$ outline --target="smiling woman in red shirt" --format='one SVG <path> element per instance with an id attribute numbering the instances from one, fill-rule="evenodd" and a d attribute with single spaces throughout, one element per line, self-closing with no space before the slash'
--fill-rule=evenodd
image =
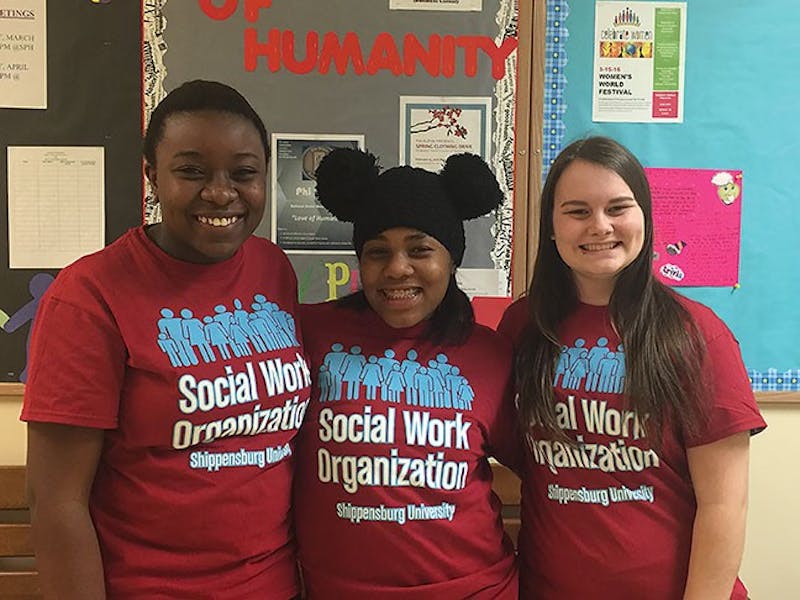
<path id="1" fill-rule="evenodd" d="M 162 222 L 133 229 L 106 248 L 63 269 L 40 303 L 31 345 L 31 368 L 21 417 L 29 423 L 28 467 L 36 556 L 46 597 L 63 599 L 272 598 L 283 600 L 298 595 L 295 550 L 289 519 L 294 440 L 308 404 L 310 380 L 297 325 L 296 279 L 285 254 L 271 242 L 251 236 L 264 212 L 269 145 L 264 123 L 236 90 L 217 82 L 191 81 L 170 92 L 154 110 L 144 139 L 145 170 L 161 207 Z"/>
<path id="2" fill-rule="evenodd" d="M 396 167 L 379 174 L 374 156 L 359 151 L 339 148 L 324 158 L 317 172 L 318 198 L 338 219 L 354 222 L 353 241 L 358 258 L 363 290 L 339 301 L 302 307 L 305 342 L 312 364 L 313 388 L 308 417 L 299 438 L 294 504 L 300 561 L 309 599 L 426 599 L 432 598 L 517 599 L 518 585 L 513 545 L 503 531 L 500 501 L 493 492 L 489 455 L 514 467 L 519 450 L 512 393 L 511 345 L 490 329 L 475 324 L 471 304 L 456 282 L 454 274 L 465 252 L 463 220 L 485 214 L 498 206 L 503 196 L 489 167 L 477 155 L 450 156 L 440 174 L 410 167 Z"/>
<path id="3" fill-rule="evenodd" d="M 528 447 L 522 472 L 522 529 L 519 537 L 521 597 L 548 600 L 568 598 L 684 600 L 747 597 L 737 574 L 743 548 L 746 509 L 749 436 L 765 427 L 754 400 L 736 340 L 726 326 L 709 308 L 681 296 L 657 281 L 652 274 L 653 224 L 650 189 L 642 165 L 627 149 L 609 138 L 593 137 L 568 145 L 551 166 L 542 194 L 538 253 L 529 293 L 508 308 L 498 329 L 515 343 L 520 416 Z"/>

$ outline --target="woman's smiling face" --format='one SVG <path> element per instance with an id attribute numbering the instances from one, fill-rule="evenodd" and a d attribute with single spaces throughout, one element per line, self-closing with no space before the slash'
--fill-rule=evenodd
<path id="1" fill-rule="evenodd" d="M 609 302 L 618 274 L 635 260 L 642 250 L 645 236 L 645 222 L 644 215 L 630 188 L 618 174 L 609 169 L 588 161 L 577 159 L 564 170 L 555 186 L 553 214 L 554 240 L 560 257 L 572 271 L 580 300 L 592 304 L 603 304 Z"/>
<path id="2" fill-rule="evenodd" d="M 359 261 L 360 276 L 365 297 L 373 310 L 389 325 L 394 328 L 411 327 L 430 317 L 445 296 L 454 267 L 449 251 L 439 241 L 419 230 L 403 227 L 387 229 L 364 243 Z"/>
<path id="3" fill-rule="evenodd" d="M 197 263 L 214 263 L 230 258 L 253 232 L 263 217 L 266 198 L 266 164 L 265 151 L 258 130 L 248 119 L 235 114 L 210 110 L 175 113 L 166 119 L 162 135 L 155 150 L 156 164 L 146 166 L 146 171 L 161 206 L 162 223 L 152 229 L 152 238 L 166 252 L 177 259 Z"/>

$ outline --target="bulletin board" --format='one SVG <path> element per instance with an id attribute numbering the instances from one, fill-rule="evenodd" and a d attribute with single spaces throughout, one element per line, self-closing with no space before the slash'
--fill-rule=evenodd
<path id="1" fill-rule="evenodd" d="M 145 0 L 145 107 L 152 108 L 163 94 L 187 80 L 198 78 L 218 80 L 232 85 L 250 100 L 275 138 L 271 176 L 279 180 L 271 185 L 267 212 L 256 234 L 279 240 L 283 213 L 273 214 L 271 202 L 278 204 L 294 193 L 294 205 L 313 205 L 313 185 L 298 174 L 293 178 L 286 174 L 301 153 L 320 145 L 361 145 L 377 156 L 384 168 L 409 163 L 410 125 L 424 125 L 423 113 L 434 121 L 439 117 L 462 120 L 433 144 L 444 143 L 440 156 L 461 151 L 478 151 L 493 168 L 507 199 L 495 214 L 465 223 L 467 248 L 459 275 L 474 274 L 479 284 L 477 295 L 504 296 L 510 294 L 513 206 L 520 182 L 515 181 L 515 152 L 528 146 L 528 128 L 520 140 L 515 128 L 520 97 L 529 102 L 530 81 L 518 77 L 520 13 L 518 0 L 484 0 L 479 3 L 458 1 L 437 3 L 405 1 L 398 10 L 387 0 L 275 0 L 266 2 Z M 297 274 L 301 302 L 324 301 L 345 295 L 358 288 L 356 256 L 349 250 L 326 251 L 320 240 L 284 246 Z M 147 202 L 147 220 L 158 219 L 157 204 Z M 530 28 L 533 3 L 524 6 L 525 25 Z M 459 144 L 473 134 L 485 141 L 479 145 Z M 439 170 L 441 163 L 434 154 L 425 168 Z M 337 232 L 338 247 L 349 235 Z"/>
<path id="2" fill-rule="evenodd" d="M 57 273 L 54 269 L 9 269 L 9 245 L 7 153 L 8 146 L 87 146 L 103 148 L 105 171 L 105 244 L 110 243 L 129 228 L 141 223 L 141 54 L 139 21 L 141 14 L 138 2 L 95 3 L 90 0 L 59 0 L 46 3 L 47 45 L 47 107 L 43 109 L 0 108 L 0 170 L 0 239 L 5 240 L 0 246 L 0 309 L 8 317 L 0 331 L 0 382 L 19 382 L 25 370 L 27 341 L 38 298 Z"/>
<path id="3" fill-rule="evenodd" d="M 545 64 L 544 172 L 562 147 L 574 139 L 588 135 L 608 135 L 628 146 L 646 167 L 742 170 L 741 238 L 738 285 L 722 287 L 681 287 L 678 291 L 711 307 L 729 326 L 740 343 L 745 364 L 760 401 L 800 401 L 800 302 L 800 244 L 798 240 L 800 217 L 793 178 L 797 170 L 798 131 L 796 109 L 798 90 L 796 75 L 800 67 L 800 12 L 791 0 L 776 0 L 768 4 L 725 0 L 691 0 L 687 1 L 684 118 L 682 123 L 617 123 L 592 121 L 592 86 L 595 10 L 595 2 L 548 0 Z"/>
<path id="4" fill-rule="evenodd" d="M 528 191 L 538 194 L 541 139 L 541 103 L 544 2 L 497 0 L 442 2 L 446 10 L 407 10 L 436 3 L 402 0 L 406 10 L 391 10 L 389 0 L 140 0 L 61 0 L 47 3 L 48 108 L 44 110 L 0 109 L 3 147 L 33 145 L 94 146 L 103 148 L 105 160 L 105 244 L 110 243 L 131 227 L 159 219 L 158 210 L 141 178 L 141 132 L 150 111 L 165 94 L 182 82 L 194 78 L 214 79 L 234 85 L 252 102 L 272 133 L 364 136 L 366 146 L 387 168 L 400 163 L 401 96 L 408 102 L 464 99 L 465 107 L 487 105 L 489 139 L 483 148 L 507 198 L 498 213 L 466 224 L 468 243 L 464 266 L 504 273 L 496 288 L 501 296 L 510 292 L 510 276 L 517 278 L 514 289 L 525 287 L 524 265 L 528 252 L 525 230 Z M 25 369 L 28 337 L 38 297 L 58 270 L 8 269 L 8 245 L 0 245 L 0 309 L 12 317 L 0 334 L 0 393 L 21 393 Z M 356 260 L 351 253 L 292 255 L 302 301 L 327 300 L 351 292 L 358 284 Z M 263 52 L 249 69 L 246 65 L 245 40 L 248 35 L 265 45 L 275 36 L 281 52 L 296 59 L 271 59 Z M 328 55 L 327 70 L 319 68 L 323 44 L 333 38 L 346 49 L 356 42 L 363 62 Z M 256 234 L 271 238 L 269 210 Z M 7 201 L 7 177 L 0 179 L 0 198 Z M 0 233 L 7 239 L 7 220 L 1 220 Z M 523 265 L 510 273 L 513 253 L 516 266 Z M 479 5 L 481 10 L 455 10 Z"/>

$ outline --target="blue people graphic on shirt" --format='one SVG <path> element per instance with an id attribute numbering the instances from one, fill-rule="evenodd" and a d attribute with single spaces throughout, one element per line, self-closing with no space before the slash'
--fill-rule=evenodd
<path id="1" fill-rule="evenodd" d="M 581 385 L 583 377 L 588 373 L 588 361 L 584 364 L 582 361 L 588 357 L 588 351 L 584 348 L 585 340 L 581 338 L 576 339 L 574 347 L 567 348 L 566 352 L 568 359 L 567 372 L 562 377 L 563 387 L 570 389 L 579 389 Z"/>
<path id="2" fill-rule="evenodd" d="M 463 383 L 458 387 L 457 398 L 458 405 L 466 410 L 472 411 L 472 402 L 475 397 L 474 391 L 467 380 L 462 377 Z"/>
<path id="3" fill-rule="evenodd" d="M 475 397 L 465 377 L 460 375 L 460 370 L 457 366 L 452 366 L 446 378 L 446 382 L 453 408 L 471 410 L 471 400 Z M 468 389 L 463 389 L 466 384 Z"/>
<path id="4" fill-rule="evenodd" d="M 366 398 L 369 400 L 375 400 L 377 396 L 377 389 L 383 382 L 380 366 L 377 361 L 377 357 L 373 355 L 369 357 L 367 364 L 365 364 L 360 374 L 361 383 L 366 387 Z"/>
<path id="5" fill-rule="evenodd" d="M 180 364 L 184 366 L 197 365 L 199 362 L 196 355 L 190 345 L 188 339 L 184 336 L 182 328 L 182 318 L 176 317 L 174 312 L 168 308 L 162 308 L 160 312 L 162 318 L 158 319 L 158 327 L 159 333 L 164 334 L 174 342 L 176 347 Z"/>
<path id="6" fill-rule="evenodd" d="M 0 327 L 4 331 L 9 334 L 13 333 L 26 324 L 30 323 L 32 325 L 28 329 L 26 341 L 26 358 L 28 352 L 33 321 L 35 317 L 38 304 L 42 296 L 54 280 L 53 276 L 47 273 L 38 273 L 33 275 L 28 284 L 28 288 L 32 299 L 26 303 L 17 310 L 13 314 L 9 315 L 2 311 L 0 313 L 3 317 Z M 19 375 L 19 381 L 25 383 L 27 379 L 27 363 Z"/>
<path id="7" fill-rule="evenodd" d="M 249 340 L 245 332 L 237 323 L 230 321 L 229 325 L 230 327 L 229 336 L 232 342 L 232 346 L 234 353 L 237 357 L 246 356 L 251 356 L 252 352 Z"/>
<path id="8" fill-rule="evenodd" d="M 221 323 L 215 320 L 210 316 L 206 316 L 202 319 L 205 324 L 205 335 L 208 342 L 217 349 L 222 359 L 226 360 L 230 359 L 231 355 L 228 348 L 229 342 L 228 338 Z"/>
<path id="9" fill-rule="evenodd" d="M 327 401 L 330 394 L 333 383 L 331 372 L 325 364 L 320 366 L 318 373 L 318 382 L 320 393 L 319 400 L 323 402 Z"/>
<path id="10" fill-rule="evenodd" d="M 429 360 L 426 367 L 417 361 L 418 353 L 413 348 L 407 351 L 406 358 L 401 361 L 395 358 L 396 352 L 392 349 L 386 349 L 381 357 L 377 354 L 364 357 L 361 346 L 353 345 L 348 352 L 344 350 L 344 344 L 336 342 L 331 344 L 331 350 L 326 353 L 318 370 L 319 402 L 341 401 L 343 391 L 346 400 L 360 400 L 363 386 L 364 399 L 371 401 L 379 399 L 385 402 L 400 403 L 404 393 L 406 405 L 430 408 L 452 408 L 460 410 L 471 410 L 475 394 L 467 379 L 461 375 L 458 367 L 449 363 L 446 355 L 440 353 L 435 359 Z"/>
<path id="11" fill-rule="evenodd" d="M 437 366 L 438 363 L 434 360 L 430 360 L 428 364 L 428 374 L 431 376 L 433 385 L 433 396 L 434 406 L 438 408 L 444 407 L 444 402 L 446 389 L 444 377 Z"/>
<path id="12" fill-rule="evenodd" d="M 558 362 L 557 363 L 554 380 L 554 386 L 559 385 L 559 377 L 561 377 L 561 385 L 565 386 L 565 377 L 569 370 L 569 361 L 568 346 L 561 346 L 561 349 Z"/>
<path id="13" fill-rule="evenodd" d="M 607 344 L 609 340 L 605 337 L 598 338 L 596 346 L 590 349 L 588 355 L 588 373 L 585 387 L 586 391 L 596 391 L 599 380 L 599 365 L 601 360 L 605 357 L 608 352 Z"/>
<path id="14" fill-rule="evenodd" d="M 243 307 L 241 300 L 236 297 L 233 301 L 234 309 L 232 315 L 232 323 L 240 327 L 249 341 L 251 342 L 257 353 L 262 353 L 266 351 L 267 347 L 260 335 L 255 332 L 251 326 L 250 315 Z"/>
<path id="15" fill-rule="evenodd" d="M 414 378 L 414 386 L 417 392 L 420 406 L 429 407 L 433 407 L 433 393 L 434 385 L 432 376 L 428 372 L 427 368 L 421 366 Z"/>
<path id="16" fill-rule="evenodd" d="M 296 336 L 296 328 L 294 319 L 289 313 L 280 310 L 277 304 L 269 301 L 263 294 L 256 294 L 254 297 L 255 302 L 261 304 L 262 308 L 266 310 L 276 324 L 280 333 L 281 339 L 285 340 L 285 347 L 296 346 L 300 346 Z"/>
<path id="17" fill-rule="evenodd" d="M 570 370 L 567 384 L 564 386 L 570 389 L 580 389 L 584 378 L 589 373 L 588 352 L 585 348 L 581 348 L 577 354 L 573 354 L 570 360 Z"/>
<path id="18" fill-rule="evenodd" d="M 185 308 L 180 311 L 182 319 L 181 330 L 183 338 L 188 339 L 190 346 L 196 347 L 200 352 L 201 357 L 206 364 L 214 361 L 214 354 L 205 337 L 204 328 L 202 321 L 194 317 L 192 312 L 189 308 Z M 161 344 L 161 336 L 167 337 L 165 334 L 160 334 L 159 339 Z M 179 366 L 172 362 L 173 366 Z"/>
<path id="19" fill-rule="evenodd" d="M 342 379 L 347 385 L 346 396 L 348 400 L 358 399 L 360 390 L 360 376 L 366 360 L 361 353 L 361 349 L 358 345 L 351 347 L 350 352 L 344 359 L 342 366 Z"/>
<path id="20" fill-rule="evenodd" d="M 376 359 L 381 368 L 381 373 L 383 382 L 381 388 L 381 396 L 383 400 L 389 400 L 388 393 L 388 378 L 395 366 L 399 366 L 400 362 L 395 357 L 395 351 L 392 349 L 386 349 L 383 356 Z"/>
<path id="21" fill-rule="evenodd" d="M 418 355 L 415 349 L 410 349 L 407 353 L 407 358 L 401 362 L 401 370 L 406 383 L 406 403 L 409 405 L 417 405 L 418 403 L 416 389 L 414 385 L 414 379 L 420 366 L 416 359 Z"/>
<path id="22" fill-rule="evenodd" d="M 212 314 L 197 316 L 188 308 L 181 308 L 178 317 L 173 309 L 166 307 L 161 308 L 157 326 L 158 330 L 157 343 L 173 367 L 186 367 L 199 364 L 198 353 L 205 363 L 229 359 L 233 356 L 243 357 L 266 351 L 298 346 L 294 319 L 274 302 L 269 302 L 264 294 L 255 294 L 251 313 L 244 309 L 242 301 L 238 298 L 233 299 L 231 308 L 222 303 L 214 305 Z"/>
<path id="23" fill-rule="evenodd" d="M 160 333 L 159 335 L 158 344 L 162 351 L 168 355 L 170 362 L 173 367 L 180 367 L 182 364 L 177 344 L 172 339 L 168 337 L 166 333 Z"/>
<path id="24" fill-rule="evenodd" d="M 254 312 L 250 314 L 249 320 L 251 328 L 259 337 L 263 342 L 268 350 L 276 350 L 280 345 L 275 334 L 268 321 L 263 318 L 261 311 L 261 305 L 258 303 L 253 303 L 251 306 Z"/>
<path id="25" fill-rule="evenodd" d="M 257 328 L 267 339 L 267 345 L 270 350 L 283 348 L 289 346 L 289 339 L 285 332 L 280 328 L 279 324 L 274 317 L 268 303 L 255 302 L 251 305 L 256 316 L 254 323 Z"/>
<path id="26" fill-rule="evenodd" d="M 573 347 L 562 346 L 554 377 L 554 386 L 559 386 L 565 389 L 577 390 L 581 389 L 587 392 L 618 393 L 623 390 L 625 377 L 625 359 L 622 345 L 618 346 L 616 352 L 608 347 L 609 340 L 605 337 L 599 337 L 595 345 L 590 348 L 586 348 L 586 340 L 582 338 L 577 338 Z"/>
<path id="27" fill-rule="evenodd" d="M 601 359 L 599 366 L 599 376 L 598 391 L 605 392 L 612 392 L 616 390 L 618 375 L 619 361 L 616 357 L 616 353 L 609 351 L 604 358 Z"/>
<path id="28" fill-rule="evenodd" d="M 320 401 L 337 401 L 341 400 L 342 391 L 343 373 L 342 365 L 347 353 L 343 351 L 345 347 L 340 343 L 334 343 L 331 347 L 331 352 L 326 353 L 323 364 L 329 374 L 330 382 L 327 394 L 320 394 Z"/>
<path id="29" fill-rule="evenodd" d="M 223 304 L 219 304 L 214 307 L 214 313 L 213 320 L 219 323 L 222 327 L 226 334 L 230 334 L 230 325 L 232 318 L 232 314 Z"/>
<path id="30" fill-rule="evenodd" d="M 617 372 L 617 383 L 616 387 L 614 391 L 618 393 L 622 392 L 624 388 L 625 376 L 625 356 L 623 350 L 623 346 L 620 344 L 617 348 L 616 358 L 617 358 L 619 366 Z"/>
<path id="31" fill-rule="evenodd" d="M 406 384 L 399 362 L 393 365 L 392 369 L 385 378 L 385 383 L 384 387 L 388 390 L 388 397 L 382 396 L 383 399 L 393 402 L 400 403 L 400 394 L 406 389 Z"/>

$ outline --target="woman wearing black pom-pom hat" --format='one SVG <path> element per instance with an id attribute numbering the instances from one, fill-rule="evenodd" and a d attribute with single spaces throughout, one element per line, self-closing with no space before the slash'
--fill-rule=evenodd
<path id="1" fill-rule="evenodd" d="M 513 545 L 503 531 L 499 501 L 491 489 L 490 455 L 514 468 L 518 457 L 510 345 L 491 330 L 475 323 L 470 301 L 456 284 L 455 273 L 465 251 L 463 222 L 496 209 L 504 197 L 490 168 L 476 155 L 451 155 L 440 174 L 409 167 L 391 168 L 381 174 L 374 156 L 357 150 L 336 149 L 322 161 L 316 174 L 318 199 L 337 219 L 354 223 L 353 242 L 359 261 L 362 290 L 338 301 L 301 307 L 305 346 L 312 360 L 313 393 L 298 447 L 294 506 L 301 565 L 308 598 L 425 598 L 516 599 L 518 583 Z"/>

